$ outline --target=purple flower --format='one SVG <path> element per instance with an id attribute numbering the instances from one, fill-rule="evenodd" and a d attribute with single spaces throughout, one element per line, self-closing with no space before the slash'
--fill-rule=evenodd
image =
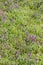
<path id="1" fill-rule="evenodd" d="M 32 42 L 35 42 L 36 40 L 36 36 L 34 35 L 32 35 L 29 37 Z"/>

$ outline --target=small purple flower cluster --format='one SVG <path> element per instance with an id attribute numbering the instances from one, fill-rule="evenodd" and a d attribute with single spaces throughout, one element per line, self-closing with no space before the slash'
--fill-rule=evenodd
<path id="1" fill-rule="evenodd" d="M 34 35 L 32 35 L 29 37 L 30 41 L 35 42 L 36 40 L 36 36 Z"/>

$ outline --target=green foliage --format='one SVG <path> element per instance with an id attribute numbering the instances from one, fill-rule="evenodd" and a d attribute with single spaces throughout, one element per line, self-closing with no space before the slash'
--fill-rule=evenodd
<path id="1" fill-rule="evenodd" d="M 43 0 L 0 0 L 0 65 L 43 65 Z"/>

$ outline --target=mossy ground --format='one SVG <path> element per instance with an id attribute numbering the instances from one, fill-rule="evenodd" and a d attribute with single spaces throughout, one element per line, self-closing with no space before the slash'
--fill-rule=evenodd
<path id="1" fill-rule="evenodd" d="M 43 65 L 43 0 L 0 0 L 0 65 Z"/>

